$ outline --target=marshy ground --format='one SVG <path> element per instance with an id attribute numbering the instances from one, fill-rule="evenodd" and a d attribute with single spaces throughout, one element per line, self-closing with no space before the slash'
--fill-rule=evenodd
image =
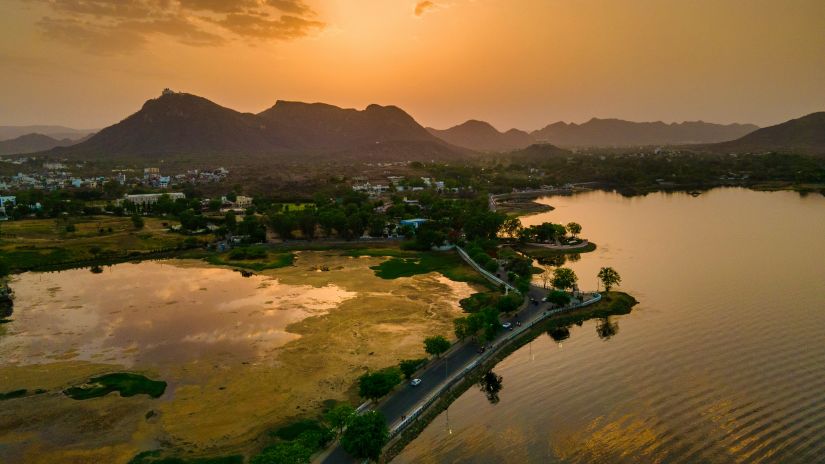
<path id="1" fill-rule="evenodd" d="M 267 270 L 248 278 L 230 269 L 181 260 L 116 265 L 97 275 L 86 269 L 15 276 L 13 284 L 19 298 L 13 320 L 0 335 L 0 392 L 41 389 L 46 392 L 3 401 L 0 419 L 0 456 L 4 462 L 50 463 L 127 462 L 140 451 L 167 447 L 187 455 L 246 454 L 261 446 L 267 432 L 298 418 L 316 416 L 330 400 L 358 402 L 352 387 L 360 373 L 396 364 L 400 359 L 424 357 L 422 338 L 433 333 L 452 334 L 452 320 L 462 313 L 458 301 L 478 291 L 473 285 L 448 279 L 438 272 L 411 273 L 404 277 L 382 278 L 375 273 L 388 258 L 331 252 L 296 252 L 293 266 Z M 156 400 L 145 394 L 124 398 L 115 393 L 78 402 L 67 397 L 61 390 L 110 372 L 134 372 L 169 383 L 165 393 Z M 463 275 L 457 263 L 448 274 Z M 430 265 L 419 268 L 423 272 L 435 268 Z"/>

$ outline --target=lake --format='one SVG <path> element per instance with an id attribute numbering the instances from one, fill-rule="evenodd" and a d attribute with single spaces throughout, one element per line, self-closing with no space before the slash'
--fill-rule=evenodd
<path id="1" fill-rule="evenodd" d="M 540 199 L 556 210 L 522 218 L 523 224 L 576 221 L 583 226 L 582 236 L 598 244 L 597 250 L 568 265 L 578 274 L 581 289 L 595 289 L 599 267 L 612 266 L 623 276 L 620 288 L 641 301 L 631 314 L 571 327 L 570 337 L 559 342 L 544 334 L 503 360 L 493 371 L 503 378 L 497 402 L 491 402 L 478 386 L 465 392 L 393 461 L 399 463 L 459 462 L 568 463 L 656 463 L 823 462 L 825 454 L 825 197 L 788 192 L 759 192 L 741 189 L 716 189 L 696 197 L 678 193 L 626 198 L 614 193 L 598 192 Z"/>

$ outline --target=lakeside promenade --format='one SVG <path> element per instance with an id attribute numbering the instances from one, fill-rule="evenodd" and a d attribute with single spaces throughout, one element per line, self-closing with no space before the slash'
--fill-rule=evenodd
<path id="1" fill-rule="evenodd" d="M 542 301 L 547 293 L 546 289 L 531 285 L 523 306 L 510 317 L 502 318 L 501 322 L 511 322 L 513 330 L 504 330 L 490 343 L 493 347 L 479 354 L 477 343 L 469 339 L 455 343 L 448 352 L 441 357 L 430 361 L 425 368 L 413 376 L 421 379 L 421 384 L 414 387 L 405 382 L 384 398 L 375 404 L 366 403 L 359 407 L 359 414 L 368 410 L 376 410 L 383 414 L 389 427 L 391 440 L 419 418 L 442 395 L 447 392 L 486 361 L 494 356 L 534 325 L 553 315 L 574 310 L 597 302 L 602 298 L 599 293 L 584 294 L 582 301 L 560 308 L 553 309 L 550 303 Z M 327 464 L 351 463 L 358 462 L 345 452 L 338 441 L 329 449 L 317 456 L 313 462 Z M 461 249 L 457 249 L 462 258 L 489 280 L 491 276 L 503 284 L 509 286 L 509 284 L 487 272 L 469 258 Z M 539 304 L 533 304 L 530 300 L 535 300 Z M 521 326 L 517 326 L 517 322 L 521 322 Z"/>

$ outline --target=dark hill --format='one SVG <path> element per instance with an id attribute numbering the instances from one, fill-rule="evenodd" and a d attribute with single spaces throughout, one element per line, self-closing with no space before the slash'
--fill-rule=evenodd
<path id="1" fill-rule="evenodd" d="M 436 138 L 430 134 L 409 115 L 398 107 L 392 106 L 369 105 L 365 110 L 343 109 L 329 104 L 278 101 L 274 106 L 258 115 L 265 121 L 270 131 L 280 143 L 294 149 L 340 151 L 377 143 L 393 141 L 414 142 L 438 142 Z"/>
<path id="2" fill-rule="evenodd" d="M 204 98 L 184 93 L 170 93 L 146 102 L 140 110 L 117 124 L 103 129 L 86 141 L 64 149 L 57 149 L 63 154 L 115 157 L 146 155 L 237 153 L 245 152 L 260 153 L 273 149 L 273 145 L 261 121 L 254 115 L 235 111 L 218 105 Z"/>
<path id="3" fill-rule="evenodd" d="M 443 130 L 427 128 L 430 133 L 443 140 L 453 145 L 459 146 L 478 151 L 489 151 L 500 152 L 524 148 L 536 142 L 534 138 L 526 132 L 515 129 L 504 132 L 499 131 L 487 122 L 475 120 L 469 120 L 462 124 Z"/>
<path id="4" fill-rule="evenodd" d="M 508 156 L 513 162 L 525 162 L 532 163 L 545 161 L 550 158 L 559 157 L 567 157 L 573 154 L 571 151 L 546 143 L 540 143 L 529 146 L 523 149 L 510 152 Z"/>
<path id="5" fill-rule="evenodd" d="M 662 122 L 634 122 L 615 119 L 594 119 L 582 124 L 558 122 L 547 126 L 530 134 L 538 141 L 545 141 L 562 147 L 621 147 L 651 145 L 705 144 L 733 140 L 759 128 L 750 124 L 736 124 L 722 125 L 698 121 L 666 124 Z"/>
<path id="6" fill-rule="evenodd" d="M 776 125 L 757 130 L 739 139 L 728 142 L 710 145 L 707 147 L 712 151 L 729 153 L 762 152 L 770 151 L 797 154 L 825 155 L 825 112 L 817 112 Z"/>
<path id="7" fill-rule="evenodd" d="M 0 141 L 0 155 L 17 154 L 24 154 L 40 152 L 60 146 L 67 146 L 78 142 L 68 139 L 59 140 L 42 134 L 35 133 L 31 133 L 9 140 Z"/>

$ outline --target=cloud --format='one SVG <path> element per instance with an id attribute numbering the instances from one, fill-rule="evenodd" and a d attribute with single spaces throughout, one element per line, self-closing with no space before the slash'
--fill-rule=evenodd
<path id="1" fill-rule="evenodd" d="M 415 16 L 421 16 L 428 11 L 437 7 L 437 5 L 432 1 L 428 0 L 424 0 L 418 2 L 415 7 Z"/>
<path id="2" fill-rule="evenodd" d="M 27 0 L 43 4 L 50 11 L 36 23 L 46 37 L 93 53 L 106 54 L 134 52 L 144 46 L 155 36 L 165 36 L 185 45 L 196 46 L 218 46 L 233 40 L 261 39 L 266 40 L 294 40 L 325 28 L 325 23 L 316 19 L 317 13 L 302 0 Z"/>
<path id="3" fill-rule="evenodd" d="M 304 36 L 314 29 L 321 29 L 325 25 L 321 22 L 290 15 L 282 15 L 278 20 L 249 14 L 231 14 L 217 23 L 225 28 L 241 36 L 287 40 Z"/>
<path id="4" fill-rule="evenodd" d="M 37 23 L 46 37 L 61 42 L 66 43 L 93 53 L 107 55 L 122 52 L 132 52 L 145 44 L 146 40 L 142 35 L 123 31 L 119 31 L 111 27 L 95 25 L 71 19 L 43 17 Z"/>

